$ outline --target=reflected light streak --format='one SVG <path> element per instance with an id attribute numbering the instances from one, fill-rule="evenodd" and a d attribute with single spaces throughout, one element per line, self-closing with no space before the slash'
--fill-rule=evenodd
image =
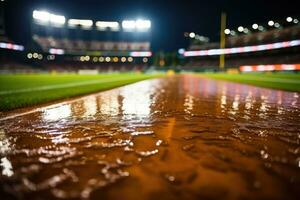
<path id="1" fill-rule="evenodd" d="M 95 95 L 91 96 L 87 96 L 89 97 L 85 98 L 83 103 L 84 103 L 85 112 L 84 115 L 85 117 L 94 116 L 97 112 L 97 100 Z"/>
<path id="2" fill-rule="evenodd" d="M 118 99 L 119 95 L 119 93 L 115 91 L 113 93 L 112 91 L 109 93 L 105 92 L 100 95 L 98 101 L 99 101 L 100 109 L 101 114 L 115 116 L 119 114 L 119 109 L 120 107 Z"/>
<path id="3" fill-rule="evenodd" d="M 184 106 L 185 108 L 184 107 L 184 112 L 188 114 L 191 114 L 193 109 L 194 103 L 194 97 L 192 95 L 188 94 L 185 96 Z"/>
<path id="4" fill-rule="evenodd" d="M 3 157 L 5 158 L 1 158 L 1 162 L 0 165 L 2 168 L 2 175 L 10 177 L 11 176 L 14 174 L 11 162 L 6 158 L 8 157 Z"/>
<path id="5" fill-rule="evenodd" d="M 70 117 L 72 113 L 71 114 L 71 109 L 70 104 L 66 104 L 68 105 L 63 105 L 53 108 L 47 109 L 43 111 L 43 120 L 46 121 L 57 121 L 66 118 Z"/>
<path id="6" fill-rule="evenodd" d="M 129 87 L 122 89 L 121 94 L 123 98 L 122 105 L 122 110 L 125 118 L 127 118 L 126 115 L 130 115 L 132 116 L 145 118 L 149 117 L 151 111 L 150 107 L 154 100 L 150 98 L 151 96 L 151 83 L 147 81 L 146 83 L 146 81 L 136 85 L 132 85 L 132 87 Z"/>

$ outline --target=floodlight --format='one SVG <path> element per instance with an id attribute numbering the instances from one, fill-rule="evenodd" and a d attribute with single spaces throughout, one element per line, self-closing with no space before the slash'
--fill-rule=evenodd
<path id="1" fill-rule="evenodd" d="M 118 57 L 113 57 L 113 62 L 118 62 L 119 58 L 118 60 Z"/>
<path id="2" fill-rule="evenodd" d="M 132 20 L 124 20 L 123 22 L 122 20 L 122 25 L 123 29 L 135 29 L 136 27 L 136 22 Z"/>
<path id="3" fill-rule="evenodd" d="M 264 31 L 264 27 L 260 25 L 259 27 L 258 25 L 258 30 L 260 31 Z"/>
<path id="4" fill-rule="evenodd" d="M 36 20 L 44 22 L 49 22 L 50 18 L 50 13 L 46 12 L 47 11 L 42 11 L 34 10 L 33 13 L 33 18 Z"/>
<path id="5" fill-rule="evenodd" d="M 80 25 L 84 27 L 89 28 L 93 26 L 93 21 L 91 20 L 80 20 Z"/>
<path id="6" fill-rule="evenodd" d="M 146 58 L 143 58 L 143 62 L 146 63 L 148 62 L 148 58 L 144 57 Z"/>
<path id="7" fill-rule="evenodd" d="M 132 57 L 128 57 L 128 62 L 133 62 L 133 58 Z"/>
<path id="8" fill-rule="evenodd" d="M 244 31 L 244 27 L 240 26 L 239 25 L 238 30 L 239 32 L 243 32 Z"/>
<path id="9" fill-rule="evenodd" d="M 121 62 L 126 62 L 126 57 L 122 57 L 121 60 Z"/>
<path id="10" fill-rule="evenodd" d="M 144 20 L 138 19 L 140 20 L 136 20 L 135 25 L 137 29 L 147 29 L 151 28 L 151 21 L 149 20 Z"/>
<path id="11" fill-rule="evenodd" d="M 297 23 L 298 25 L 299 21 L 298 19 L 294 19 L 293 21 L 296 25 Z"/>
<path id="12" fill-rule="evenodd" d="M 27 56 L 28 59 L 31 59 L 33 55 L 31 54 L 33 53 L 28 53 Z"/>
<path id="13" fill-rule="evenodd" d="M 274 21 L 270 20 L 268 23 L 269 26 L 272 26 L 276 23 Z"/>
<path id="14" fill-rule="evenodd" d="M 248 28 L 244 28 L 243 32 L 247 34 L 248 32 L 249 34 L 249 29 Z"/>
<path id="15" fill-rule="evenodd" d="M 179 54 L 183 54 L 185 51 L 186 50 L 182 48 L 181 47 L 178 51 Z"/>
<path id="16" fill-rule="evenodd" d="M 259 25 L 257 24 L 253 24 L 252 27 L 254 30 L 258 29 Z"/>
<path id="17" fill-rule="evenodd" d="M 292 22 L 293 20 L 293 18 L 291 17 L 287 17 L 286 20 L 288 22 Z"/>
<path id="18" fill-rule="evenodd" d="M 194 32 L 190 32 L 192 33 L 189 33 L 189 37 L 191 38 L 195 38 L 196 34 Z"/>
<path id="19" fill-rule="evenodd" d="M 99 57 L 99 62 L 104 62 L 104 57 Z"/>
<path id="20" fill-rule="evenodd" d="M 97 21 L 96 23 L 96 27 L 100 30 L 105 30 L 110 29 L 114 31 L 118 31 L 119 29 L 119 23 L 114 21 Z"/>
<path id="21" fill-rule="evenodd" d="M 33 53 L 33 58 L 36 58 L 34 59 L 38 58 L 38 53 Z"/>
<path id="22" fill-rule="evenodd" d="M 50 14 L 50 22 L 56 24 L 64 24 L 66 20 L 64 16 L 58 15 Z"/>
<path id="23" fill-rule="evenodd" d="M 92 20 L 82 19 L 69 19 L 68 22 L 68 26 L 73 27 L 79 26 L 79 25 L 83 27 L 84 28 L 91 28 L 93 24 L 93 21 Z"/>
<path id="24" fill-rule="evenodd" d="M 274 25 L 274 27 L 279 28 L 280 26 L 280 24 L 276 22 Z"/>
<path id="25" fill-rule="evenodd" d="M 226 35 L 230 34 L 230 29 L 225 29 L 224 32 Z"/>

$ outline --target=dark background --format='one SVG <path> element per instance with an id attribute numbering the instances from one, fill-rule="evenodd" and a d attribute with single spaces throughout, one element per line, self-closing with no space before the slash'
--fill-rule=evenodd
<path id="1" fill-rule="evenodd" d="M 180 1 L 170 0 L 137 0 L 133 1 L 129 0 L 33 0 L 5 0 L 4 7 L 7 35 L 16 42 L 24 44 L 30 40 L 30 24 L 32 17 L 32 11 L 35 9 L 44 9 L 53 13 L 63 15 L 67 18 L 77 18 L 99 20 L 112 20 L 135 19 L 140 17 L 152 20 L 151 36 L 153 51 L 162 50 L 171 51 L 187 46 L 188 39 L 183 37 L 183 33 L 193 31 L 201 35 L 209 37 L 211 41 L 218 41 L 220 25 L 220 15 L 223 10 L 228 14 L 227 28 L 236 28 L 240 25 L 249 27 L 254 23 L 267 23 L 268 20 L 284 20 L 288 16 L 299 16 L 300 12 L 299 10 L 300 6 L 297 1 L 287 0 L 283 1 L 279 0 L 212 0 L 207 1 L 195 0 L 184 0 Z"/>

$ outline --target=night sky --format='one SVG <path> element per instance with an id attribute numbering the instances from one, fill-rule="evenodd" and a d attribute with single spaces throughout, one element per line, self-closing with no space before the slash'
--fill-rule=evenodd
<path id="1" fill-rule="evenodd" d="M 152 20 L 152 27 L 151 31 L 152 37 L 152 48 L 154 51 L 161 50 L 176 50 L 179 48 L 187 46 L 187 40 L 183 35 L 184 32 L 189 32 L 193 31 L 202 35 L 209 37 L 211 41 L 217 41 L 219 37 L 220 17 L 221 12 L 225 11 L 228 15 L 227 28 L 235 28 L 241 25 L 250 27 L 252 23 L 265 23 L 269 20 L 283 20 L 288 16 L 300 16 L 298 1 L 260 0 L 211 0 L 207 1 L 195 0 L 184 0 L 180 1 L 170 0 L 138 0 L 134 1 L 126 0 L 31 0 L 6 0 L 5 14 L 7 35 L 16 42 L 25 44 L 30 38 L 30 22 L 33 9 L 44 9 L 54 13 L 64 15 L 68 18 L 78 18 L 98 20 L 112 20 L 135 19 L 140 17 Z"/>

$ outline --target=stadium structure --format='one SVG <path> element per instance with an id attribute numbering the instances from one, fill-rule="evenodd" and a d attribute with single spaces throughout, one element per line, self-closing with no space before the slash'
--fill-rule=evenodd
<path id="1" fill-rule="evenodd" d="M 151 20 L 139 19 L 116 21 L 111 21 L 69 18 L 42 10 L 33 10 L 32 15 L 31 31 L 32 39 L 28 44 L 16 44 L 7 38 L 5 34 L 3 15 L 1 18 L 1 27 L 0 48 L 1 53 L 0 60 L 2 64 L 1 73 L 14 72 L 47 71 L 55 71 L 60 72 L 69 71 L 85 71 L 86 73 L 124 71 L 140 71 L 145 69 L 151 61 L 152 54 L 151 49 Z"/>
<path id="2" fill-rule="evenodd" d="M 220 48 L 220 43 L 216 42 L 209 42 L 208 39 L 193 32 L 185 34 L 191 41 L 187 49 L 179 49 L 178 53 L 185 63 L 181 68 L 185 70 L 198 71 L 212 71 L 227 70 L 238 69 L 243 72 L 264 71 L 287 71 L 300 70 L 300 29 L 299 20 L 294 17 L 288 17 L 284 20 L 275 21 L 271 20 L 266 23 L 256 24 L 252 24 L 251 28 L 240 26 L 236 29 L 224 29 L 224 34 L 226 35 L 224 48 Z M 225 55 L 225 62 L 224 69 L 220 68 L 220 55 Z"/>

